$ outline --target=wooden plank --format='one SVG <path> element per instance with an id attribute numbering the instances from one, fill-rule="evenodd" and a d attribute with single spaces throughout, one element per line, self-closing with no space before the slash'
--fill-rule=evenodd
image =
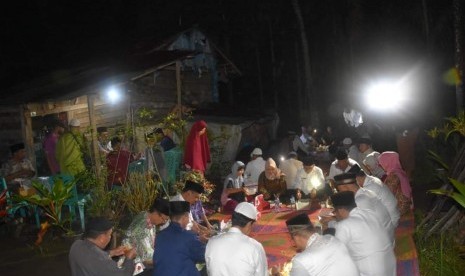
<path id="1" fill-rule="evenodd" d="M 88 95 L 87 97 L 88 101 L 87 105 L 88 105 L 89 120 L 91 128 L 91 141 L 92 147 L 93 157 L 95 164 L 95 169 L 96 177 L 99 178 L 100 176 L 101 164 L 100 159 L 100 155 L 98 146 L 97 133 L 94 114 L 94 101 L 95 95 Z"/>
<path id="2" fill-rule="evenodd" d="M 182 116 L 182 112 L 181 91 L 181 64 L 180 60 L 177 60 L 176 63 L 176 84 L 177 100 L 178 112 L 178 116 L 181 120 Z"/>
<path id="3" fill-rule="evenodd" d="M 21 111 L 20 117 L 21 119 L 21 127 L 23 136 L 23 140 L 26 148 L 27 155 L 36 171 L 37 172 L 36 162 L 36 158 L 35 154 L 33 136 L 32 123 L 30 110 L 28 109 L 27 105 L 21 105 L 20 109 Z"/>

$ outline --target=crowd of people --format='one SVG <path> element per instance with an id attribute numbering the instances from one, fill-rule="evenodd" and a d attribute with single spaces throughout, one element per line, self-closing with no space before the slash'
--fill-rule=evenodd
<path id="1" fill-rule="evenodd" d="M 230 173 L 225 178 L 220 197 L 221 211 L 232 214 L 231 227 L 226 233 L 219 234 L 205 214 L 200 198 L 204 190 L 203 183 L 187 180 L 179 193 L 169 198 L 157 198 L 149 209 L 138 214 L 127 229 L 121 246 L 106 251 L 113 229 L 113 224 L 103 217 L 93 218 L 88 222 L 82 239 L 73 243 L 69 254 L 69 258 L 72 275 L 239 275 L 269 275 L 266 253 L 262 245 L 251 237 L 252 226 L 257 220 L 258 211 L 254 204 L 256 195 L 266 200 L 286 204 L 305 199 L 319 206 L 333 206 L 334 212 L 321 215 L 322 233 L 310 220 L 306 213 L 299 213 L 286 221 L 290 236 L 299 252 L 292 260 L 291 275 L 396 275 L 396 259 L 394 253 L 395 233 L 400 217 L 413 208 L 412 193 L 408 176 L 402 168 L 398 153 L 390 151 L 379 153 L 372 148 L 372 141 L 369 137 L 345 138 L 339 144 L 328 127 L 324 136 L 307 136 L 302 128 L 302 136 L 290 132 L 287 158 L 278 164 L 271 158 L 264 159 L 262 149 L 256 148 L 252 151 L 248 162 L 236 161 L 232 164 Z M 83 153 L 84 141 L 79 129 L 80 123 L 74 119 L 69 122 L 69 131 L 64 131 L 64 125 L 58 122 L 53 125 L 53 130 L 43 144 L 50 170 L 53 174 L 64 173 L 74 175 L 85 169 Z M 107 128 L 98 128 L 99 150 L 107 162 L 109 188 L 125 184 L 129 163 L 140 157 L 123 148 L 120 136 L 109 140 Z M 197 121 L 192 127 L 186 142 L 183 164 L 186 168 L 205 173 L 211 160 L 205 122 Z M 33 177 L 36 172 L 25 156 L 24 143 L 11 146 L 12 157 L 4 167 L 2 173 L 11 189 L 15 189 L 14 180 Z M 157 171 L 156 177 L 163 177 L 163 152 L 174 147 L 174 142 L 159 129 L 147 135 L 148 147 L 144 155 L 151 157 L 146 171 Z M 331 147 L 332 162 L 324 170 L 312 151 L 322 143 Z M 280 275 L 279 268 L 272 267 L 271 275 Z M 196 265 L 203 263 L 205 267 L 201 269 Z"/>

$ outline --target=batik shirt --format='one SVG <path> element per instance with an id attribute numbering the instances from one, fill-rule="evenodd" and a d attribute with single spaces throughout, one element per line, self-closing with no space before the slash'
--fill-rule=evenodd
<path id="1" fill-rule="evenodd" d="M 145 211 L 138 214 L 133 220 L 128 228 L 126 232 L 126 238 L 122 244 L 129 243 L 136 247 L 137 257 L 134 262 L 152 261 L 154 250 L 154 243 L 156 234 L 156 230 L 155 226 L 151 224 L 150 220 L 147 215 Z"/>

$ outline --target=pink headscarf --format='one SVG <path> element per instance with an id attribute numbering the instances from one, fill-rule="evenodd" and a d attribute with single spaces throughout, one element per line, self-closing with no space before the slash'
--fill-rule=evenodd
<path id="1" fill-rule="evenodd" d="M 379 163 L 388 175 L 392 174 L 396 174 L 400 181 L 402 193 L 408 198 L 411 199 L 411 189 L 408 177 L 406 173 L 402 168 L 400 161 L 398 152 L 387 151 L 380 154 L 378 158 Z"/>

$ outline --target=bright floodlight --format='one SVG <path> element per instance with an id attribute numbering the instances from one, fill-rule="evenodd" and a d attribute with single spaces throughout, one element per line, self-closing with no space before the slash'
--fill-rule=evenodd
<path id="1" fill-rule="evenodd" d="M 107 96 L 110 101 L 110 102 L 114 103 L 118 102 L 121 98 L 121 93 L 114 88 L 110 88 L 107 93 Z"/>
<path id="2" fill-rule="evenodd" d="M 368 106 L 372 109 L 383 111 L 391 110 L 395 110 L 402 106 L 403 102 L 405 98 L 405 89 L 402 84 L 396 83 L 384 82 L 380 82 L 375 84 L 368 88 L 366 96 L 366 102 Z"/>

